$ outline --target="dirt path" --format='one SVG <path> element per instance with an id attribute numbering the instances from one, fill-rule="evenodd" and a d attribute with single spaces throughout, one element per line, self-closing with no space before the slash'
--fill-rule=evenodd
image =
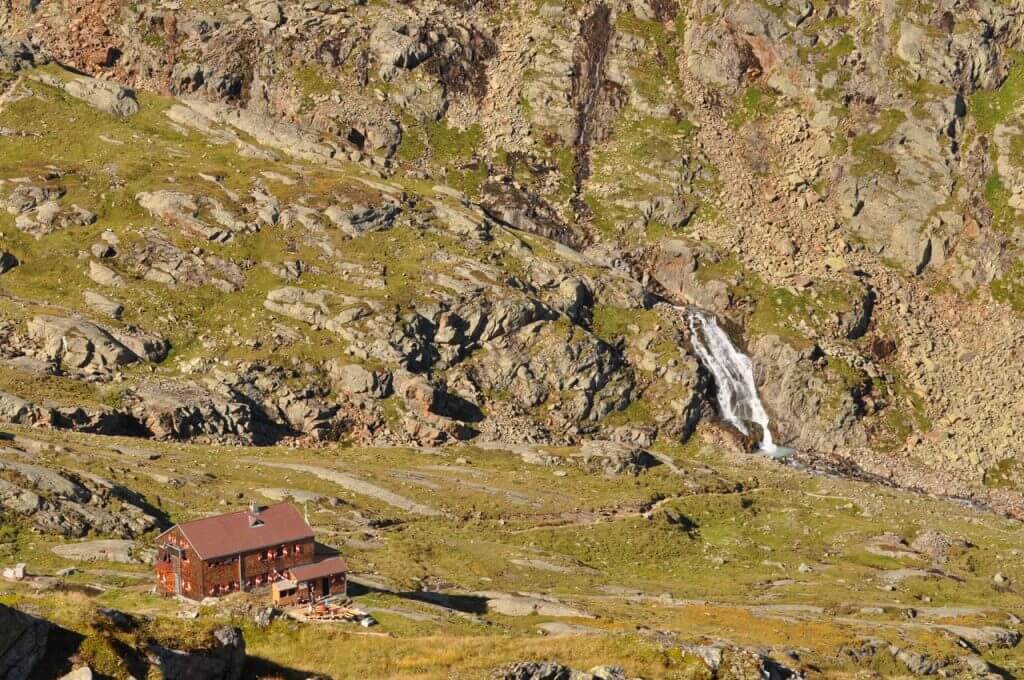
<path id="1" fill-rule="evenodd" d="M 351 475 L 326 468 L 308 465 L 298 464 L 268 462 L 255 459 L 241 459 L 245 462 L 264 467 L 283 469 L 307 473 L 340 486 L 354 493 L 379 500 L 387 504 L 405 511 L 430 517 L 444 516 L 443 512 L 429 506 L 418 503 L 410 499 Z"/>
<path id="2" fill-rule="evenodd" d="M 531 520 L 539 522 L 537 525 L 511 531 L 510 533 L 519 534 L 551 529 L 557 529 L 592 526 L 599 524 L 633 518 L 646 517 L 655 512 L 664 505 L 676 500 L 693 497 L 694 494 L 679 494 L 660 499 L 654 502 L 601 511 L 572 513 L 563 513 L 558 515 L 530 517 Z M 724 496 L 741 495 L 758 492 L 762 488 L 754 488 L 739 492 L 715 492 L 700 494 L 695 494 L 700 496 Z"/>

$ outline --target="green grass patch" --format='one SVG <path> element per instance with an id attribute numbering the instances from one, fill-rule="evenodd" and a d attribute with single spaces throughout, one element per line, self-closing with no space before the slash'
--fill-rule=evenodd
<path id="1" fill-rule="evenodd" d="M 991 488 L 1015 490 L 1019 490 L 1024 482 L 1024 462 L 1014 457 L 1009 457 L 1000 461 L 995 465 L 986 470 L 983 480 L 985 486 Z"/>
<path id="2" fill-rule="evenodd" d="M 895 133 L 899 126 L 906 121 L 906 116 L 901 110 L 891 109 L 881 113 L 878 128 L 874 131 L 858 135 L 849 141 L 849 150 L 857 160 L 851 171 L 858 176 L 863 176 L 878 173 L 893 174 L 896 169 L 896 161 L 882 147 Z"/>
<path id="3" fill-rule="evenodd" d="M 1001 277 L 991 281 L 990 290 L 994 299 L 1007 304 L 1018 313 L 1024 315 L 1024 259 L 1017 261 L 1009 271 Z"/>
<path id="4" fill-rule="evenodd" d="M 313 106 L 315 98 L 329 95 L 336 87 L 336 83 L 332 82 L 322 69 L 312 64 L 306 64 L 293 71 L 292 76 L 303 98 L 303 107 L 307 109 Z"/>
<path id="5" fill-rule="evenodd" d="M 777 95 L 773 90 L 762 86 L 756 85 L 748 86 L 741 97 L 737 108 L 730 118 L 730 123 L 734 129 L 738 129 L 750 122 L 770 116 L 779 109 Z"/>
<path id="6" fill-rule="evenodd" d="M 695 127 L 688 121 L 645 116 L 628 107 L 619 115 L 612 137 L 594 148 L 592 159 L 592 186 L 607 186 L 611 191 L 586 191 L 584 198 L 593 213 L 593 227 L 610 238 L 626 238 L 636 240 L 646 237 L 644 232 L 631 232 L 622 234 L 628 224 L 642 217 L 635 206 L 638 201 L 672 194 L 676 191 L 677 171 L 671 175 L 659 173 L 657 169 L 674 163 L 690 149 Z M 707 181 L 705 176 L 695 182 L 695 189 L 704 185 Z"/>
<path id="7" fill-rule="evenodd" d="M 750 297 L 754 302 L 754 310 L 748 321 L 748 331 L 752 336 L 774 334 L 791 343 L 800 344 L 807 342 L 807 329 L 826 329 L 827 324 L 832 323 L 836 315 L 850 311 L 853 307 L 856 291 L 852 286 L 833 281 L 818 281 L 813 288 L 798 291 L 788 288 L 771 288 L 753 276 L 747 276 L 739 286 L 737 292 Z"/>
<path id="8" fill-rule="evenodd" d="M 1009 72 L 1005 81 L 996 90 L 981 90 L 970 96 L 968 100 L 968 109 L 971 116 L 975 119 L 979 131 L 983 133 L 991 133 L 997 125 L 1005 121 L 1013 113 L 1024 98 L 1024 63 L 1020 62 L 1019 55 L 1014 55 L 1016 62 Z"/>
<path id="9" fill-rule="evenodd" d="M 993 229 L 1011 235 L 1015 229 L 1018 219 L 1016 211 L 1008 204 L 1010 194 L 999 175 L 995 172 L 987 178 L 984 188 L 984 196 L 993 213 L 992 222 Z"/>

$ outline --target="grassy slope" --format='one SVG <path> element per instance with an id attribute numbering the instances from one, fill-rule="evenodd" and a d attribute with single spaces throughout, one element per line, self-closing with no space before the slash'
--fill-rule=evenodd
<path id="1" fill-rule="evenodd" d="M 955 656 L 956 648 L 938 631 L 899 629 L 906 608 L 971 606 L 987 610 L 925 621 L 1004 624 L 1004 612 L 1024 605 L 1016 591 L 992 584 L 997 570 L 1017 584 L 1024 571 L 1012 556 L 1016 539 L 1011 525 L 990 515 L 919 496 L 788 471 L 756 459 L 733 459 L 702 445 L 664 450 L 687 472 L 680 477 L 658 468 L 639 478 L 606 479 L 569 468 L 568 477 L 553 476 L 550 468 L 524 465 L 513 455 L 465 447 L 432 454 L 396 449 L 264 450 L 255 458 L 251 449 L 146 444 L 163 456 L 145 465 L 119 460 L 102 437 L 61 437 L 68 450 L 40 454 L 36 462 L 98 472 L 139 490 L 177 521 L 241 506 L 259 488 L 271 486 L 310 490 L 342 498 L 344 505 L 310 504 L 310 518 L 323 542 L 342 548 L 354 571 L 399 593 L 436 589 L 542 592 L 575 604 L 597 617 L 576 622 L 605 631 L 596 637 L 537 638 L 536 624 L 556 619 L 535 616 L 514 618 L 491 614 L 468 620 L 399 594 L 369 593 L 356 599 L 363 606 L 416 611 L 437 619 L 417 622 L 385 611 L 379 630 L 397 637 L 363 636 L 345 626 L 323 629 L 280 622 L 265 632 L 246 627 L 251 653 L 276 664 L 337 677 L 411 677 L 478 677 L 486 669 L 513 658 L 554 658 L 579 666 L 613 662 L 646 677 L 670 677 L 688 667 L 683 660 L 636 636 L 638 626 L 676 633 L 688 640 L 704 634 L 781 649 L 795 647 L 830 669 L 846 668 L 837 648 L 868 634 L 916 638 L 918 647 Z M 959 579 L 910 577 L 890 592 L 882 588 L 892 570 L 929 567 L 927 561 L 879 556 L 868 552 L 865 542 L 887 530 L 909 540 L 927 527 L 969 540 L 976 547 L 956 551 L 941 569 Z M 333 467 L 449 513 L 445 518 L 417 517 L 303 473 L 259 468 L 252 459 Z M 111 589 L 95 597 L 94 603 L 164 617 L 176 610 L 176 604 L 150 594 L 148 581 L 100 573 L 90 564 L 69 582 L 106 584 Z M 56 540 L 20 530 L 12 542 L 0 547 L 3 561 L 27 561 L 33 573 L 51 573 L 66 565 L 48 550 Z M 31 608 L 51 608 L 59 620 L 79 627 L 66 594 L 8 587 L 3 600 Z M 780 619 L 749 607 L 812 603 L 826 611 L 803 620 Z M 243 607 L 244 597 L 233 606 L 206 609 L 197 624 L 175 620 L 167 624 L 188 631 Z M 352 511 L 398 522 L 381 530 L 352 523 Z M 638 507 L 668 495 L 649 520 L 635 514 Z M 618 592 L 647 592 L 653 599 L 630 602 Z M 110 569 L 147 575 L 147 568 L 108 564 Z M 564 570 L 551 572 L 521 561 L 535 560 Z M 436 487 L 430 488 L 408 481 L 412 471 Z M 885 607 L 884 614 L 859 614 L 868 605 Z M 686 526 L 668 522 L 667 514 L 689 518 Z M 843 616 L 864 620 L 858 626 L 836 619 Z M 182 486 L 167 485 L 165 476 L 184 481 Z"/>

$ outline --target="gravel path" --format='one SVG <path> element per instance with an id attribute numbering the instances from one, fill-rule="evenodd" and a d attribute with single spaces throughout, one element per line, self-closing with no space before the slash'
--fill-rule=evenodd
<path id="1" fill-rule="evenodd" d="M 418 503 L 412 500 L 354 476 L 327 468 L 300 464 L 267 462 L 254 459 L 245 459 L 246 462 L 264 467 L 278 468 L 307 473 L 340 486 L 354 493 L 373 498 L 405 511 L 426 516 L 444 516 L 443 512 L 429 506 Z"/>

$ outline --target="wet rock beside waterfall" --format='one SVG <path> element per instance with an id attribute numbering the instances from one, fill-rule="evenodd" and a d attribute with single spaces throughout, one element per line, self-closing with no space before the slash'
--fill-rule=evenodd
<path id="1" fill-rule="evenodd" d="M 747 348 L 756 367 L 761 397 L 769 413 L 786 414 L 784 418 L 772 424 L 784 440 L 801 449 L 831 451 L 838 447 L 864 445 L 868 436 L 861 421 L 865 409 L 861 401 L 864 388 L 860 383 L 851 382 L 852 369 L 849 376 L 838 374 L 821 360 L 821 351 L 816 347 L 797 349 L 776 335 L 765 335 L 754 339 Z"/>

